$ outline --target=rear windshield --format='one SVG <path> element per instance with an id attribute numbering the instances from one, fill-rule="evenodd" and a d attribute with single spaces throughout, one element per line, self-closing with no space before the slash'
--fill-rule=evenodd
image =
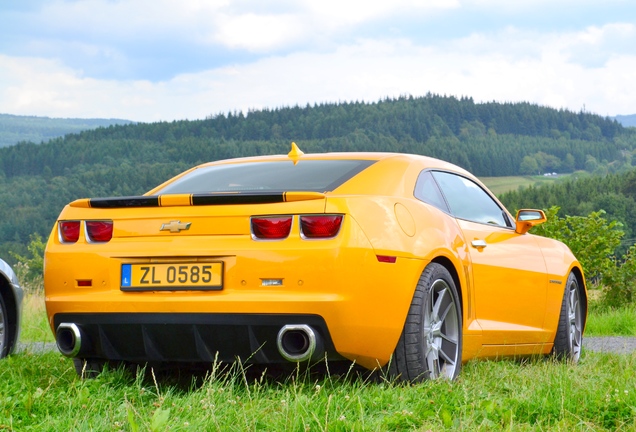
<path id="1" fill-rule="evenodd" d="M 156 194 L 186 194 L 224 192 L 289 191 L 305 191 L 328 192 L 333 190 L 375 162 L 371 160 L 306 160 L 299 161 L 295 164 L 291 161 L 254 162 L 234 164 L 215 165 L 197 169 L 159 190 Z"/>

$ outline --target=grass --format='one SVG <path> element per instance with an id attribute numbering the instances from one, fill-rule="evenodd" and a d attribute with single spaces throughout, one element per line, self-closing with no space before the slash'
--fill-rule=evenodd
<path id="1" fill-rule="evenodd" d="M 373 380 L 352 373 L 317 375 L 301 369 L 277 381 L 236 365 L 229 371 L 212 370 L 204 377 L 159 376 L 151 370 L 136 376 L 124 370 L 111 370 L 90 381 L 77 378 L 72 362 L 54 351 L 42 354 L 27 350 L 0 362 L 0 430 L 24 431 L 153 431 L 248 430 L 287 431 L 430 431 L 448 430 L 483 431 L 502 430 L 511 431 L 550 430 L 559 431 L 636 430 L 636 354 L 626 355 L 586 352 L 578 365 L 557 362 L 551 359 L 477 361 L 464 364 L 459 380 L 430 382 L 414 385 L 398 384 L 379 377 Z M 28 296 L 25 305 L 23 336 L 33 341 L 49 338 L 42 298 Z M 612 322 L 621 314 L 625 322 L 635 309 L 611 312 L 593 308 L 587 329 L 595 334 L 602 331 L 600 322 Z"/>
<path id="2" fill-rule="evenodd" d="M 20 342 L 37 342 L 41 341 L 48 342 L 54 342 L 53 334 L 48 324 L 45 306 L 44 296 L 40 290 L 33 293 L 27 294 L 24 299 L 23 304 L 23 318 L 21 322 L 21 327 Z"/>
<path id="3" fill-rule="evenodd" d="M 480 177 L 480 179 L 496 196 L 510 191 L 516 191 L 521 187 L 536 186 L 544 184 L 548 184 L 568 177 L 570 174 L 561 174 L 557 176 L 515 176 L 493 177 Z"/>
<path id="4" fill-rule="evenodd" d="M 585 354 L 579 365 L 536 359 L 527 362 L 497 361 L 470 362 L 464 366 L 461 377 L 455 382 L 439 381 L 406 386 L 383 380 L 371 381 L 356 377 L 327 375 L 319 378 L 300 371 L 281 381 L 249 377 L 239 367 L 227 373 L 212 372 L 202 381 L 185 386 L 166 380 L 135 378 L 122 370 L 107 371 L 94 380 L 81 380 L 76 376 L 71 362 L 56 353 L 38 354 L 23 353 L 3 360 L 0 370 L 0 430 L 75 431 L 97 430 L 134 431 L 266 430 L 272 431 L 351 431 L 464 430 L 468 431 L 515 430 L 553 430 L 557 431 L 630 430 L 635 429 L 636 389 L 633 374 L 636 364 L 636 355 Z"/>
<path id="5" fill-rule="evenodd" d="M 616 308 L 608 309 L 592 306 L 588 317 L 588 321 L 586 327 L 585 336 L 636 336 L 636 306 L 632 305 L 621 308 Z"/>

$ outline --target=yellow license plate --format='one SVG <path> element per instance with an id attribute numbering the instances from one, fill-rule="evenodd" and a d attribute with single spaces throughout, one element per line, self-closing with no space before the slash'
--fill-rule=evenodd
<path id="1" fill-rule="evenodd" d="M 122 264 L 121 289 L 127 291 L 152 290 L 222 290 L 222 282 L 223 264 L 219 262 L 206 262 L 201 263 L 135 264 Z"/>

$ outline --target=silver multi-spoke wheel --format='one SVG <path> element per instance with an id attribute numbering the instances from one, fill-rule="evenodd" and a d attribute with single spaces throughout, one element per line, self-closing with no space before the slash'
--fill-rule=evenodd
<path id="1" fill-rule="evenodd" d="M 563 298 L 560 316 L 554 343 L 553 354 L 560 359 L 577 363 L 581 355 L 582 341 L 582 336 L 585 320 L 586 300 L 582 297 L 582 293 L 577 278 L 572 272 L 568 278 Z"/>
<path id="2" fill-rule="evenodd" d="M 425 354 L 429 377 L 433 379 L 440 377 L 453 378 L 458 361 L 459 345 L 459 337 L 460 331 L 459 326 L 457 303 L 449 286 L 443 279 L 435 280 L 428 292 L 424 317 Z"/>
<path id="3" fill-rule="evenodd" d="M 454 379 L 461 369 L 462 335 L 462 315 L 458 293 L 452 276 L 442 264 L 430 263 L 423 272 L 417 285 L 403 330 L 388 368 L 388 374 L 401 380 L 415 382 L 427 379 L 445 378 Z"/>
<path id="4" fill-rule="evenodd" d="M 2 298 L 0 295 L 0 358 L 4 357 L 7 353 L 8 342 L 7 337 L 8 339 L 7 318 L 4 303 Z"/>
<path id="5" fill-rule="evenodd" d="M 571 360 L 578 361 L 581 353 L 582 337 L 582 314 L 580 302 L 580 296 L 578 286 L 575 279 L 573 279 L 568 281 L 568 302 L 567 306 L 569 327 L 569 343 L 571 351 Z"/>

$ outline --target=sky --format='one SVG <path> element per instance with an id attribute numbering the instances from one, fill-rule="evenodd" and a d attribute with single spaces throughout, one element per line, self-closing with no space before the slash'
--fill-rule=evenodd
<path id="1" fill-rule="evenodd" d="M 589 112 L 607 116 L 636 114 L 636 0 L 128 0 L 0 0 L 0 113 L 65 118 L 114 118 L 145 122 L 201 119 L 223 113 L 355 101 L 376 102 L 381 99 L 434 94 L 473 98 L 477 102 L 529 102 L 560 109 Z"/>

